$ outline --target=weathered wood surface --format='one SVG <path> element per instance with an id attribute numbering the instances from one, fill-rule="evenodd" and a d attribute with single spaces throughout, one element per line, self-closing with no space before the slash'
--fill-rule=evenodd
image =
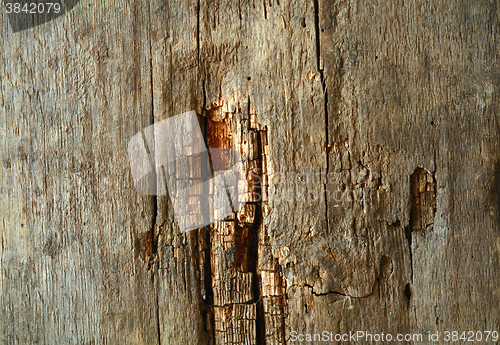
<path id="1" fill-rule="evenodd" d="M 306 333 L 364 331 L 375 333 L 422 333 L 452 331 L 500 331 L 500 244 L 499 77 L 498 66 L 500 5 L 497 1 L 327 1 L 323 0 L 205 1 L 107 1 L 100 3 L 82 0 L 69 14 L 33 29 L 13 34 L 1 7 L 0 94 L 1 161 L 0 334 L 1 344 L 291 344 L 291 332 Z M 180 235 L 169 198 L 140 195 L 134 189 L 126 150 L 127 140 L 151 123 L 195 109 L 209 144 L 239 149 L 254 193 L 262 195 L 229 219 Z"/>

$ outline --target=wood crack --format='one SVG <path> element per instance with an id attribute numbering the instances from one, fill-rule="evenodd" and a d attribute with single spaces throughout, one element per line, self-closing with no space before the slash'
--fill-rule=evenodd
<path id="1" fill-rule="evenodd" d="M 436 209 L 436 183 L 434 175 L 425 169 L 418 166 L 410 177 L 410 220 L 409 225 L 405 227 L 405 234 L 408 242 L 411 270 L 411 282 L 413 282 L 413 233 L 419 231 L 424 232 L 433 227 Z M 407 293 L 407 298 L 411 297 L 411 293 Z M 404 291 L 411 291 L 410 286 Z"/>
<path id="2" fill-rule="evenodd" d="M 377 290 L 378 284 L 379 286 L 379 281 L 380 277 L 377 277 L 374 282 L 370 292 L 368 294 L 360 296 L 353 296 L 349 294 L 341 292 L 335 290 L 331 290 L 323 293 L 318 293 L 314 291 L 314 287 L 308 284 L 300 285 L 294 285 L 291 287 L 306 287 L 311 289 L 311 293 L 315 296 L 319 297 L 322 296 L 332 295 L 337 295 L 346 297 L 354 299 L 362 299 L 367 298 L 373 295 Z"/>
<path id="3" fill-rule="evenodd" d="M 159 345 L 163 344 L 161 338 L 160 315 L 158 282 L 158 274 L 154 274 L 158 269 L 158 237 L 156 232 L 158 215 L 158 198 L 155 194 L 152 198 L 153 205 L 152 224 L 148 236 L 148 240 L 150 248 L 150 256 L 148 262 L 148 267 L 151 271 L 152 276 L 155 278 L 155 287 L 154 291 L 156 295 L 155 297 L 156 305 L 156 314 L 157 340 Z M 150 81 L 151 103 L 151 123 L 154 124 L 155 122 L 154 93 L 153 63 L 153 51 L 151 33 L 148 36 L 149 43 Z M 149 24 L 151 25 L 151 8 L 152 4 L 150 3 L 148 7 Z M 153 144 L 155 141 L 153 137 Z M 157 181 L 156 176 L 155 177 L 155 181 Z"/>
<path id="4" fill-rule="evenodd" d="M 198 67 L 200 64 L 200 22 L 201 6 L 201 2 L 202 1 L 198 0 L 197 5 L 197 53 Z"/>

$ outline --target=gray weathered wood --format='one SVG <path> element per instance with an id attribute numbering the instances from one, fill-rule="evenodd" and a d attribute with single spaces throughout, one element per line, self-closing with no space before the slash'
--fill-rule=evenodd
<path id="1" fill-rule="evenodd" d="M 498 1 L 350 1 L 326 0 L 106 1 L 100 4 L 82 0 L 69 14 L 44 25 L 15 34 L 10 31 L 5 12 L 1 10 L 0 91 L 1 165 L 0 338 L 3 344 L 61 343 L 192 344 L 291 344 L 291 333 L 354 332 L 427 334 L 448 331 L 500 331 L 499 271 L 500 182 L 498 104 L 498 34 L 500 6 Z M 247 180 L 253 184 L 248 205 L 228 219 L 181 235 L 168 197 L 139 195 L 134 189 L 126 150 L 127 140 L 149 124 L 195 109 L 209 145 L 240 151 Z"/>

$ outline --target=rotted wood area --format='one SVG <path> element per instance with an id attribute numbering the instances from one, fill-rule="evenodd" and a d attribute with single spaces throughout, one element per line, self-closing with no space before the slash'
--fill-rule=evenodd
<path id="1" fill-rule="evenodd" d="M 267 298 L 269 280 L 262 281 L 258 260 L 260 239 L 259 234 L 262 230 L 262 207 L 267 201 L 267 181 L 268 177 L 266 163 L 268 159 L 267 131 L 253 123 L 255 116 L 250 116 L 251 120 L 244 121 L 239 136 L 239 149 L 244 169 L 238 185 L 238 203 L 235 207 L 235 213 L 227 219 L 215 222 L 210 228 L 211 287 L 213 295 L 213 312 L 215 344 L 257 344 L 265 341 L 264 304 L 266 300 L 261 298 L 262 291 Z M 206 112 L 206 132 L 208 147 L 229 149 L 233 147 L 231 134 L 236 126 L 231 125 L 233 114 L 225 111 L 223 105 L 215 106 Z M 210 155 L 215 165 L 228 168 L 229 164 L 220 164 L 224 157 Z"/>

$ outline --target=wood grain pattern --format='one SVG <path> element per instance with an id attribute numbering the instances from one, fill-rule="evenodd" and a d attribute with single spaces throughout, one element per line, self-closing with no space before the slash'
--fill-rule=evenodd
<path id="1" fill-rule="evenodd" d="M 308 333 L 359 331 L 426 334 L 448 330 L 500 331 L 500 261 L 500 133 L 499 116 L 499 5 L 496 1 L 405 0 L 377 1 L 300 0 L 94 1 L 81 0 L 71 12 L 49 23 L 13 34 L 2 4 L 0 8 L 0 139 L 0 340 L 1 344 L 291 344 L 291 332 Z M 143 196 L 135 191 L 125 146 L 133 135 L 155 122 L 195 109 L 208 144 L 240 151 L 252 192 L 245 196 L 250 203 L 227 220 L 181 235 L 168 196 Z"/>

